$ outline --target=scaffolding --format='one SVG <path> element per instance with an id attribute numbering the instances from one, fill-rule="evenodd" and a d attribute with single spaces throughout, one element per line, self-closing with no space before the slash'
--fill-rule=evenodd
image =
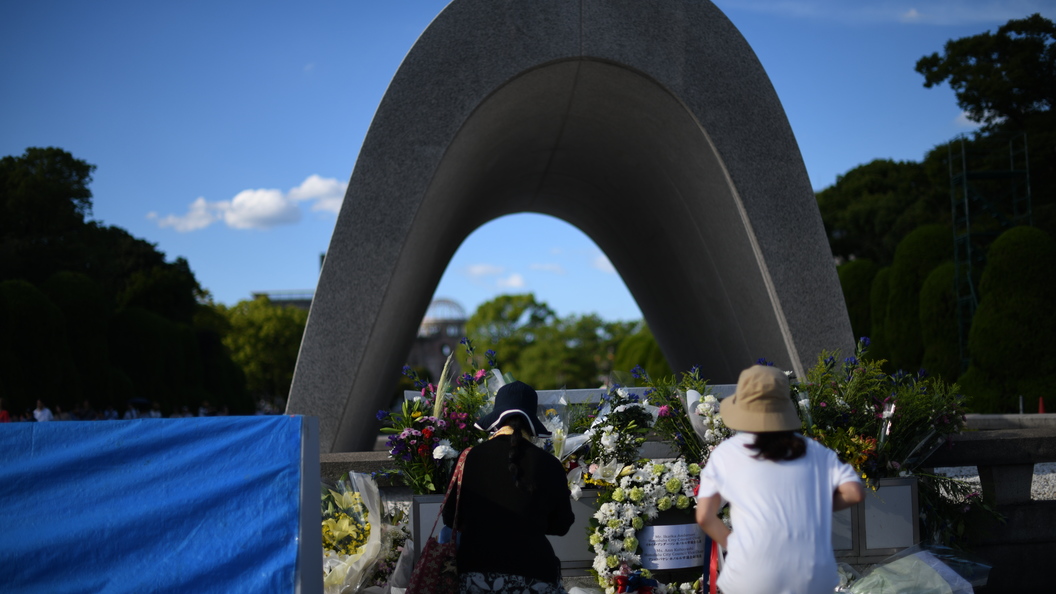
<path id="1" fill-rule="evenodd" d="M 999 233 L 1014 226 L 1031 224 L 1031 200 L 1029 178 L 1029 159 L 1026 134 L 1018 134 L 1004 139 L 987 138 L 971 142 L 962 135 L 950 142 L 948 146 L 954 250 L 954 287 L 961 366 L 963 373 L 970 363 L 967 343 L 972 320 L 978 305 L 977 283 L 985 262 L 986 249 Z"/>

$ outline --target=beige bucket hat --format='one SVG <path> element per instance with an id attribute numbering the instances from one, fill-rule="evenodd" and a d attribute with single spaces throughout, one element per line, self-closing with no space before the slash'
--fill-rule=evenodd
<path id="1" fill-rule="evenodd" d="M 720 406 L 720 414 L 725 425 L 733 430 L 752 432 L 767 432 L 799 430 L 802 425 L 790 397 L 789 382 L 785 373 L 776 367 L 759 365 L 755 365 L 742 371 L 734 394 L 722 400 Z"/>

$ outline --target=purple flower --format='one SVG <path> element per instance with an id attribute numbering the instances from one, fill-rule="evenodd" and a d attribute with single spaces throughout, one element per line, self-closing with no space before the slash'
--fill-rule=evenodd
<path id="1" fill-rule="evenodd" d="M 389 412 L 383 409 L 378 411 L 376 415 L 377 420 L 382 421 L 387 417 L 389 416 Z"/>

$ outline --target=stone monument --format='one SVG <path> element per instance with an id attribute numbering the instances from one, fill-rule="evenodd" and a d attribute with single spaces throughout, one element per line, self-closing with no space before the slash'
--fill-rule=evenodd
<path id="1" fill-rule="evenodd" d="M 475 229 L 500 216 L 523 212 L 546 213 L 576 226 L 596 243 L 623 278 L 674 370 L 698 365 L 713 383 L 734 383 L 740 370 L 762 357 L 801 374 L 822 349 L 853 349 L 852 331 L 814 195 L 794 137 L 771 83 L 747 42 L 719 9 L 706 0 L 533 0 L 454 0 L 430 24 L 405 58 L 378 107 L 355 166 L 320 277 L 297 365 L 286 412 L 319 416 L 322 452 L 370 450 L 379 427 L 373 413 L 387 405 L 402 365 L 443 271 L 461 242 Z M 510 242 L 534 243 L 531 236 L 512 236 Z"/>

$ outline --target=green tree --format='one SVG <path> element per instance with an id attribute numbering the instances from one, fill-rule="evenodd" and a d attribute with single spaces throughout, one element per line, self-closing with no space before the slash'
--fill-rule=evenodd
<path id="1" fill-rule="evenodd" d="M 885 328 L 885 337 L 892 367 L 913 372 L 921 366 L 924 348 L 921 335 L 920 318 L 920 292 L 926 278 L 936 266 L 952 259 L 953 251 L 952 232 L 949 227 L 935 224 L 922 226 L 916 229 L 898 244 L 890 275 Z"/>
<path id="2" fill-rule="evenodd" d="M 29 408 L 34 408 L 38 399 L 42 399 L 53 411 L 56 404 L 67 405 L 79 388 L 79 379 L 67 338 L 65 319 L 60 308 L 50 301 L 44 293 L 28 282 L 21 280 L 0 281 L 0 357 L 0 375 L 4 397 L 11 411 L 20 413 Z"/>
<path id="3" fill-rule="evenodd" d="M 1017 227 L 1005 232 L 994 241 L 987 255 L 988 263 L 979 286 L 980 304 L 973 319 L 969 340 L 971 366 L 960 381 L 975 412 L 1006 413 L 1018 411 L 1018 396 L 1022 395 L 1028 404 L 1036 403 L 1039 397 L 1051 398 L 1051 387 L 1056 381 L 1056 345 L 1051 338 L 1056 332 L 1056 311 L 1052 306 L 1052 297 L 1056 292 L 1056 272 L 1051 265 L 1056 259 L 1056 240 L 1041 230 L 1030 227 Z"/>
<path id="4" fill-rule="evenodd" d="M 1051 110 L 1056 104 L 1056 24 L 1038 14 L 1034 14 L 1026 18 L 1011 20 L 993 33 L 987 32 L 946 42 L 942 55 L 935 53 L 920 59 L 916 65 L 916 71 L 925 77 L 924 86 L 929 88 L 947 81 L 956 94 L 958 104 L 972 120 L 992 128 L 999 124 L 1006 123 L 1020 130 L 1030 114 Z"/>
<path id="5" fill-rule="evenodd" d="M 251 300 L 244 300 L 230 308 L 218 306 L 227 319 L 231 329 L 222 339 L 232 358 L 244 372 L 249 392 L 254 396 L 273 400 L 284 399 L 288 396 L 300 346 L 307 320 L 308 312 L 299 308 L 276 305 L 263 295 Z"/>
<path id="6" fill-rule="evenodd" d="M 581 388 L 600 386 L 612 370 L 617 346 L 631 331 L 636 324 L 625 322 L 605 322 L 594 313 L 581 316 L 572 315 L 535 330 L 535 339 L 523 349 L 514 365 L 518 372 L 515 377 L 540 389 Z"/>
<path id="7" fill-rule="evenodd" d="M 934 268 L 926 278 L 920 292 L 919 316 L 923 349 L 922 366 L 932 374 L 951 384 L 955 383 L 961 372 L 961 368 L 956 301 L 953 291 L 954 281 L 954 265 L 952 261 L 947 261 Z"/>
<path id="8" fill-rule="evenodd" d="M 91 211 L 91 193 L 88 187 L 95 167 L 73 157 L 69 152 L 56 148 L 28 148 L 22 156 L 8 156 L 0 159 L 0 278 L 23 278 L 31 282 L 40 282 L 60 270 L 78 270 L 81 258 L 81 232 L 86 217 Z"/>
<path id="9" fill-rule="evenodd" d="M 837 182 L 817 194 L 817 200 L 833 254 L 846 260 L 869 259 L 882 266 L 891 263 L 896 246 L 908 233 L 921 224 L 946 220 L 949 207 L 948 190 L 948 174 L 939 185 L 929 178 L 926 168 L 919 163 L 887 160 L 875 160 L 867 164 L 859 166 L 838 177 Z"/>
<path id="10" fill-rule="evenodd" d="M 673 375 L 671 368 L 663 354 L 648 325 L 643 322 L 637 332 L 625 338 L 618 347 L 615 360 L 613 365 L 614 371 L 627 373 L 640 365 L 653 378 L 667 377 Z"/>
<path id="11" fill-rule="evenodd" d="M 859 259 L 840 265 L 837 271 L 852 327 L 852 331 L 855 337 L 866 337 L 871 336 L 871 293 L 872 283 L 878 271 L 878 267 L 873 261 L 866 259 Z"/>
<path id="12" fill-rule="evenodd" d="M 62 271 L 55 274 L 39 287 L 50 301 L 56 305 L 63 314 L 67 342 L 74 356 L 73 361 L 78 373 L 80 398 L 101 404 L 110 398 L 110 360 L 107 333 L 113 314 L 113 303 L 106 298 L 100 285 L 85 274 Z M 76 393 L 61 402 L 64 407 L 74 406 L 80 403 Z"/>
<path id="13" fill-rule="evenodd" d="M 887 305 L 889 300 L 891 267 L 887 266 L 880 269 L 874 277 L 870 292 L 870 300 L 871 320 L 869 337 L 871 341 L 869 353 L 874 360 L 890 361 L 890 350 L 887 329 L 888 309 Z"/>
<path id="14" fill-rule="evenodd" d="M 547 327 L 557 322 L 556 313 L 544 302 L 539 302 L 531 292 L 527 294 L 501 295 L 480 305 L 466 322 L 466 334 L 477 345 L 488 345 L 498 353 L 498 365 L 505 372 L 511 373 L 514 377 L 521 378 L 519 366 L 522 352 L 537 340 Z"/>

